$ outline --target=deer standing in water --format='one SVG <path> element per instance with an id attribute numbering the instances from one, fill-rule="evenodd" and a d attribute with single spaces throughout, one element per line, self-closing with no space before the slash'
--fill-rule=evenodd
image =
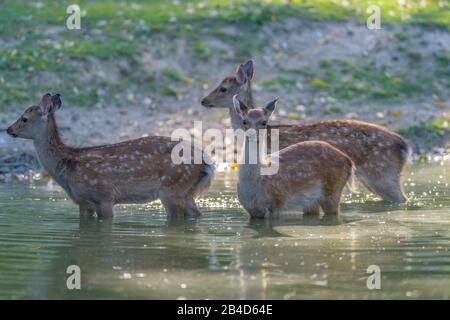
<path id="1" fill-rule="evenodd" d="M 321 207 L 326 216 L 338 216 L 341 197 L 343 189 L 353 175 L 353 162 L 348 156 L 326 142 L 318 141 L 299 142 L 269 155 L 267 162 L 278 161 L 278 172 L 273 175 L 261 175 L 261 167 L 267 164 L 259 153 L 254 164 L 250 163 L 250 143 L 256 143 L 257 147 L 252 150 L 259 150 L 260 138 L 259 130 L 267 128 L 267 123 L 275 108 L 277 99 L 270 102 L 263 108 L 250 109 L 234 95 L 233 102 L 237 116 L 241 118 L 240 127 L 246 132 L 244 146 L 244 163 L 239 165 L 239 179 L 238 192 L 239 200 L 251 217 L 258 218 L 276 217 L 280 215 L 281 211 L 292 206 L 302 206 L 305 215 L 319 216 Z"/>
<path id="2" fill-rule="evenodd" d="M 354 161 L 356 168 L 356 175 L 367 188 L 387 201 L 401 203 L 406 202 L 407 198 L 402 189 L 401 178 L 406 164 L 410 157 L 411 149 L 407 142 L 399 135 L 381 126 L 361 121 L 351 120 L 329 120 L 312 124 L 268 126 L 268 138 L 270 142 L 270 128 L 279 129 L 279 145 L 281 149 L 298 142 L 316 140 L 325 141 L 347 154 Z M 214 90 L 201 100 L 202 105 L 209 108 L 221 107 L 229 109 L 233 129 L 239 128 L 242 118 L 236 113 L 233 103 L 233 96 L 237 94 L 240 100 L 251 109 L 255 107 L 251 83 L 254 73 L 253 61 L 249 60 L 244 64 L 239 65 L 235 74 L 224 78 Z"/>
<path id="3" fill-rule="evenodd" d="M 214 173 L 214 166 L 204 162 L 200 164 L 173 164 L 171 158 L 172 148 L 179 142 L 173 141 L 168 137 L 154 136 L 131 140 L 115 144 L 83 148 L 68 147 L 61 139 L 54 113 L 61 107 L 61 100 L 59 95 L 44 94 L 39 104 L 29 107 L 16 122 L 7 129 L 8 135 L 32 140 L 41 164 L 79 207 L 81 216 L 97 214 L 98 217 L 109 217 L 113 215 L 113 205 L 124 203 L 142 203 L 160 199 L 169 216 L 199 216 L 200 212 L 197 207 L 194 198 L 208 188 Z"/>

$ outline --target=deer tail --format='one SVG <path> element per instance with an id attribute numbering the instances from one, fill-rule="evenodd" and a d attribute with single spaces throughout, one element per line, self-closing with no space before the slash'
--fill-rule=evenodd
<path id="1" fill-rule="evenodd" d="M 349 190 L 351 193 L 355 192 L 356 188 L 356 183 L 355 172 L 356 168 L 354 162 L 348 157 L 347 156 L 348 166 L 348 173 L 346 186 Z"/>
<path id="2" fill-rule="evenodd" d="M 203 161 L 201 171 L 201 175 L 194 188 L 194 193 L 196 197 L 197 197 L 201 195 L 209 188 L 214 177 L 215 171 L 215 167 L 214 163 L 210 157 L 205 153 L 203 153 Z"/>

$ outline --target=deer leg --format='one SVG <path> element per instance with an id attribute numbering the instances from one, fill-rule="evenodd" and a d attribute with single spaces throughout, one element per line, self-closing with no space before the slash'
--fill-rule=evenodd
<path id="1" fill-rule="evenodd" d="M 186 215 L 190 217 L 197 217 L 201 216 L 201 213 L 196 204 L 194 199 L 191 197 L 189 197 L 186 199 L 187 209 Z"/>
<path id="2" fill-rule="evenodd" d="M 87 204 L 80 204 L 79 209 L 80 217 L 89 217 L 94 215 L 95 211 L 95 209 L 91 206 Z"/>
<path id="3" fill-rule="evenodd" d="M 304 208 L 304 216 L 307 217 L 316 217 L 320 216 L 320 205 L 316 204 L 315 204 Z"/>
<path id="4" fill-rule="evenodd" d="M 98 217 L 101 218 L 108 218 L 113 217 L 113 206 L 112 202 L 102 202 L 96 206 L 96 212 Z"/>
<path id="5" fill-rule="evenodd" d="M 340 211 L 339 208 L 339 199 L 335 199 L 335 197 L 330 197 L 325 199 L 320 202 L 320 206 L 321 206 L 323 210 L 325 215 L 331 215 L 338 216 Z"/>
<path id="6" fill-rule="evenodd" d="M 187 211 L 186 201 L 184 198 L 169 196 L 170 195 L 165 195 L 160 197 L 160 199 L 165 209 L 166 213 L 169 217 L 183 217 L 188 210 Z"/>

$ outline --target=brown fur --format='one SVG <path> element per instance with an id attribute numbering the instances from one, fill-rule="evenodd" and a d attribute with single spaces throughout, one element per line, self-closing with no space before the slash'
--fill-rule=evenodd
<path id="1" fill-rule="evenodd" d="M 81 215 L 92 215 L 95 211 L 98 216 L 113 216 L 113 204 L 126 203 L 140 203 L 161 199 L 168 215 L 179 216 L 195 216 L 200 214 L 194 199 L 200 192 L 208 187 L 213 175 L 213 166 L 205 163 L 199 164 L 189 164 L 173 165 L 171 158 L 171 150 L 178 142 L 173 141 L 168 137 L 155 136 L 131 140 L 115 144 L 83 148 L 73 148 L 66 145 L 61 140 L 53 109 L 45 117 L 38 106 L 32 106 L 7 130 L 10 135 L 33 139 L 41 163 L 48 172 L 64 189 L 75 203 L 79 205 Z"/>
<path id="2" fill-rule="evenodd" d="M 383 127 L 365 122 L 352 120 L 331 120 L 313 124 L 297 125 L 282 125 L 270 127 L 279 129 L 280 137 L 280 148 L 303 141 L 318 140 L 326 141 L 351 157 L 356 166 L 356 174 L 362 183 L 371 191 L 379 195 L 385 200 L 395 202 L 405 202 L 407 199 L 403 191 L 401 182 L 405 166 L 410 157 L 411 149 L 407 142 L 399 135 Z M 239 65 L 236 75 L 225 77 L 217 87 L 201 101 L 203 105 L 210 108 L 217 107 L 229 108 L 232 124 L 235 129 L 239 127 L 241 121 L 234 111 L 232 97 L 236 94 L 251 109 L 255 107 L 252 93 L 251 80 L 253 76 L 253 63 L 249 61 L 244 65 Z M 238 75 L 247 69 L 249 64 L 252 69 L 251 74 L 247 74 L 244 83 L 238 81 Z M 221 92 L 220 88 L 226 88 L 225 92 Z"/>
<path id="3" fill-rule="evenodd" d="M 270 194 L 276 211 L 280 210 L 286 206 L 289 199 L 293 195 L 306 193 L 318 183 L 323 187 L 323 198 L 312 204 L 304 209 L 305 214 L 311 214 L 311 207 L 315 208 L 318 204 L 326 214 L 338 215 L 341 196 L 343 189 L 349 180 L 352 174 L 353 162 L 349 157 L 337 149 L 327 143 L 319 141 L 309 141 L 295 144 L 283 149 L 279 152 L 280 166 L 277 176 L 265 176 L 264 178 L 267 189 L 267 193 Z M 312 214 L 317 214 L 320 212 L 316 211 Z"/>
<path id="4" fill-rule="evenodd" d="M 310 141 L 292 144 L 269 156 L 267 161 L 272 162 L 278 160 L 278 172 L 273 175 L 260 175 L 260 168 L 266 164 L 262 160 L 257 164 L 243 163 L 239 168 L 239 184 L 238 188 L 239 200 L 249 214 L 253 217 L 260 218 L 278 216 L 285 209 L 290 206 L 301 206 L 305 215 L 319 215 L 321 207 L 326 215 L 338 216 L 341 197 L 343 189 L 353 174 L 354 165 L 350 157 L 328 143 L 321 141 Z M 245 113 L 239 108 L 239 103 L 235 101 L 235 106 L 237 113 L 243 120 L 242 129 L 246 130 L 248 136 L 249 130 L 258 130 L 268 128 L 265 124 L 273 111 L 274 103 L 272 104 L 273 108 L 264 108 L 252 109 Z M 247 160 L 249 149 L 246 144 L 244 152 Z"/>

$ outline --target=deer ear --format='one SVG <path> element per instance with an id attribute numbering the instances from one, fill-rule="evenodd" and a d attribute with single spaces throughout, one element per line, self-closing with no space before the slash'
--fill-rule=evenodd
<path id="1" fill-rule="evenodd" d="M 243 102 L 238 99 L 237 95 L 234 95 L 233 98 L 233 103 L 236 113 L 242 118 L 244 118 L 248 110 L 248 108 Z"/>
<path id="2" fill-rule="evenodd" d="M 237 69 L 236 72 L 236 80 L 240 86 L 246 83 L 248 79 L 247 76 L 246 71 L 245 73 L 244 66 L 241 64 L 240 64 Z"/>
<path id="3" fill-rule="evenodd" d="M 265 107 L 264 108 L 265 112 L 267 116 L 270 116 L 273 112 L 275 109 L 277 101 L 278 103 L 279 97 L 275 97 L 274 99 L 267 103 Z"/>
<path id="4" fill-rule="evenodd" d="M 247 76 L 248 80 L 252 80 L 254 73 L 254 65 L 253 60 L 249 59 L 243 66 L 244 70 Z"/>
<path id="5" fill-rule="evenodd" d="M 51 111 L 52 105 L 52 97 L 50 93 L 46 93 L 41 99 L 39 105 L 42 115 L 45 116 Z"/>
<path id="6" fill-rule="evenodd" d="M 60 94 L 56 94 L 51 97 L 52 103 L 52 111 L 55 112 L 61 108 L 62 104 L 61 97 L 60 99 Z"/>

